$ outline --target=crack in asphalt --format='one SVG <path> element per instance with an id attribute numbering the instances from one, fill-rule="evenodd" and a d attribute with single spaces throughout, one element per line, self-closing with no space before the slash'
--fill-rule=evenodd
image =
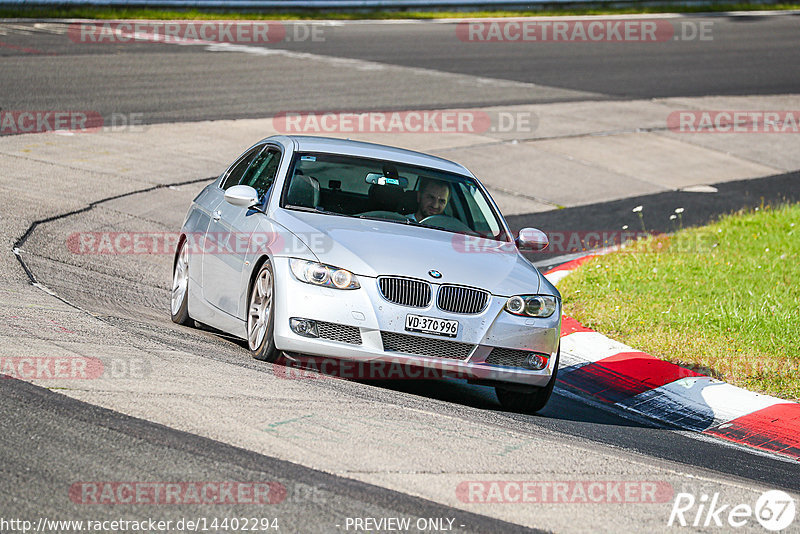
<path id="1" fill-rule="evenodd" d="M 37 280 L 32 271 L 21 257 L 22 253 L 22 247 L 38 226 L 75 215 L 90 211 L 100 204 L 119 199 L 160 189 L 185 185 L 191 185 L 210 181 L 215 179 L 215 177 L 196 179 L 173 183 L 165 184 L 159 184 L 146 188 L 110 196 L 91 202 L 84 207 L 41 219 L 32 222 L 24 233 L 15 243 L 12 248 L 13 252 L 32 284 L 38 287 L 42 287 Z M 53 293 L 49 294 L 56 296 L 64 303 L 77 309 L 82 309 L 78 306 Z"/>

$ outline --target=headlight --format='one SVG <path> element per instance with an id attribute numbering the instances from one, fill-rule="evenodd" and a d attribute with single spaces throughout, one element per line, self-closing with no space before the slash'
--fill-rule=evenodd
<path id="1" fill-rule="evenodd" d="M 514 296 L 509 298 L 505 306 L 505 310 L 515 315 L 545 318 L 551 316 L 558 308 L 558 300 L 556 297 L 547 295 L 525 295 L 521 296 Z"/>
<path id="2" fill-rule="evenodd" d="M 290 259 L 290 267 L 294 275 L 298 280 L 315 285 L 340 289 L 358 289 L 360 286 L 354 274 L 344 269 L 324 264 L 298 259 Z"/>

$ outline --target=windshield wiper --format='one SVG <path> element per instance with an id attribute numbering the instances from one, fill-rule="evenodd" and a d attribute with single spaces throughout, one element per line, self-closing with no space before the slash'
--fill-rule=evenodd
<path id="1" fill-rule="evenodd" d="M 386 222 L 392 222 L 424 226 L 426 225 L 420 225 L 420 223 L 405 218 L 401 219 L 397 218 L 384 217 L 371 215 L 365 215 L 351 215 L 354 217 L 367 220 L 374 220 Z"/>
<path id="2" fill-rule="evenodd" d="M 286 208 L 306 212 L 326 214 L 333 215 L 347 215 L 334 212 L 325 209 L 321 207 L 316 207 L 300 206 L 288 204 L 283 207 Z"/>

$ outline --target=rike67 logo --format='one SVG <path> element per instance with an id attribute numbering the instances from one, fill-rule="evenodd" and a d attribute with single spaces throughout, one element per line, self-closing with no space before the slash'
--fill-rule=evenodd
<path id="1" fill-rule="evenodd" d="M 770 531 L 782 531 L 793 523 L 796 512 L 795 501 L 788 493 L 778 490 L 771 490 L 763 493 L 752 506 L 747 503 L 725 503 L 717 492 L 710 496 L 704 493 L 697 499 L 694 494 L 681 492 L 676 495 L 667 525 L 671 527 L 676 526 L 740 528 L 751 525 L 753 517 L 764 528 Z"/>

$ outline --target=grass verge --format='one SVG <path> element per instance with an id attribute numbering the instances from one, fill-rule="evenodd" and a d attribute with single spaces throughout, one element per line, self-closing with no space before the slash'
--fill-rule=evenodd
<path id="1" fill-rule="evenodd" d="M 708 226 L 680 230 L 670 236 L 652 236 L 629 245 L 623 250 L 590 260 L 561 282 L 559 287 L 564 299 L 564 313 L 587 326 L 652 355 L 748 389 L 795 401 L 800 401 L 800 204 L 759 208 L 726 216 Z M 646 222 L 646 205 L 643 215 Z"/>
<path id="2" fill-rule="evenodd" d="M 510 10 L 415 11 L 411 10 L 326 10 L 274 11 L 262 12 L 258 11 L 200 10 L 195 9 L 177 10 L 138 8 L 61 6 L 0 7 L 0 18 L 65 18 L 88 19 L 199 20 L 359 20 L 414 19 L 548 16 L 668 13 L 703 13 L 737 11 L 784 10 L 800 10 L 800 3 L 767 3 L 755 2 L 733 3 L 684 4 L 668 3 L 663 4 L 619 6 L 618 4 L 598 2 L 589 6 L 564 7 L 560 5 L 545 5 L 538 9 L 514 11 Z"/>

